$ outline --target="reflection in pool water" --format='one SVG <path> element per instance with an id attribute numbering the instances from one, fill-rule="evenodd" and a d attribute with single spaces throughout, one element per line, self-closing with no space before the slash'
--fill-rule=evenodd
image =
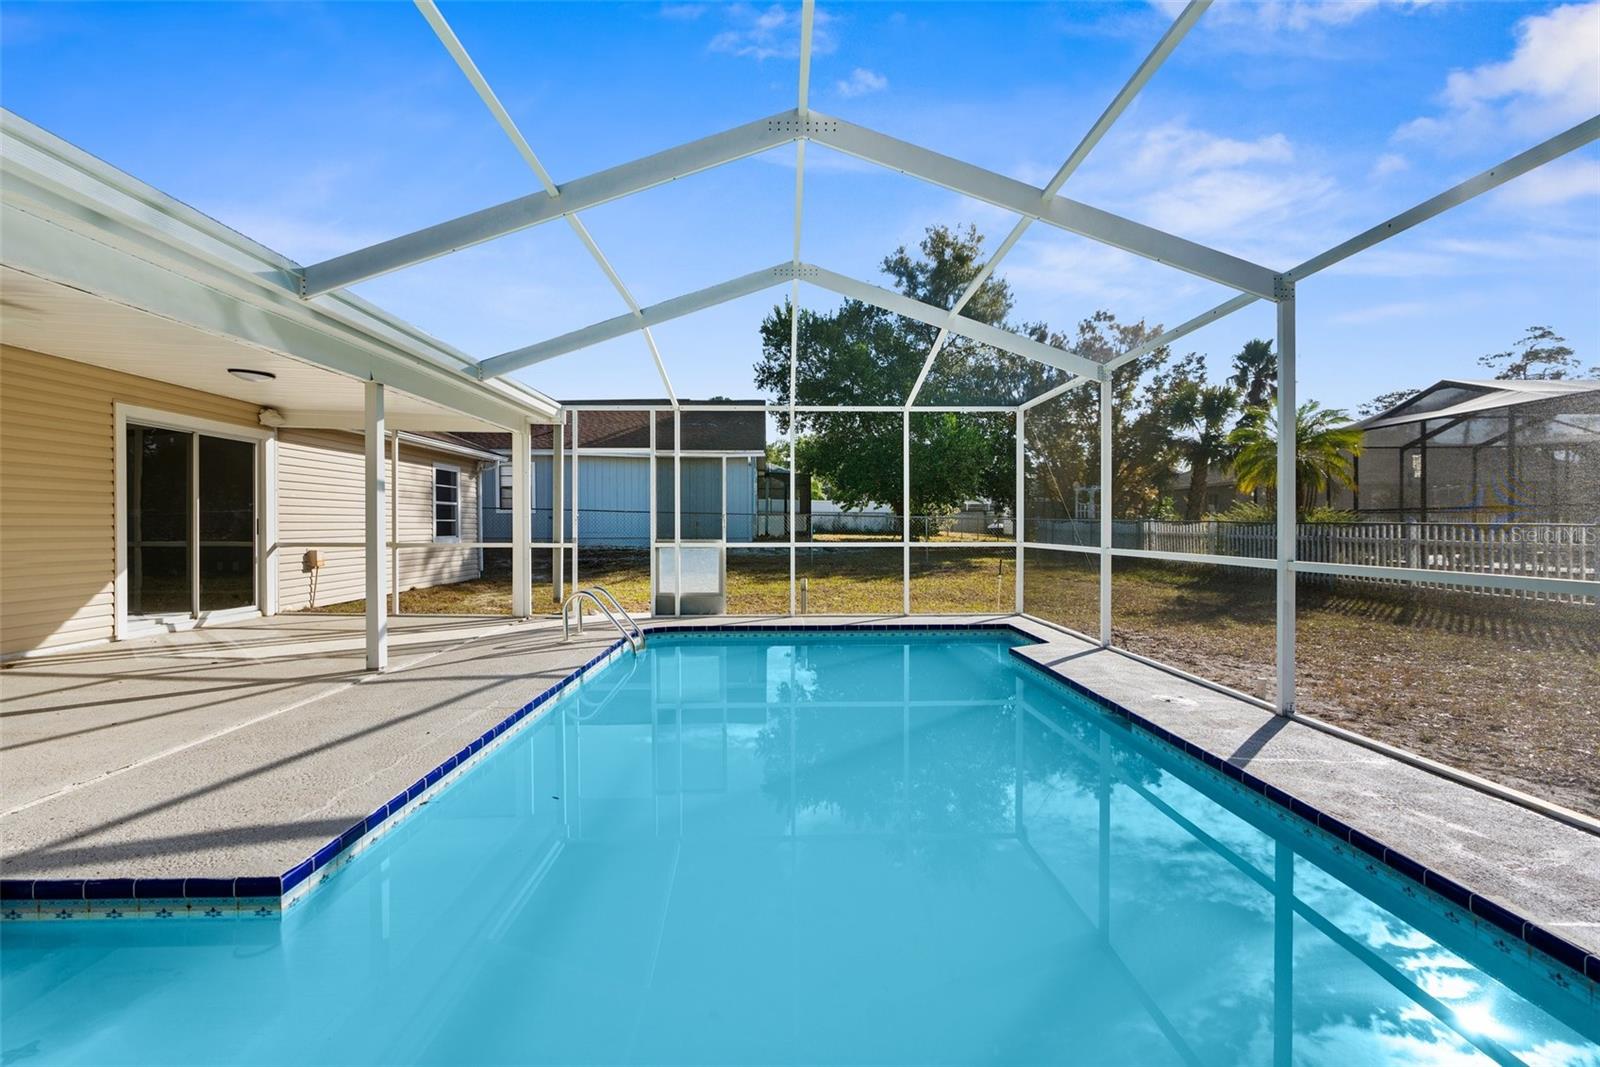
<path id="1" fill-rule="evenodd" d="M 1564 991 L 1516 945 L 1509 954 L 1430 898 L 1345 852 L 1017 663 L 997 634 L 654 636 L 646 652 L 607 667 L 290 913 L 284 921 L 13 923 L 4 928 L 3 1047 L 7 1062 L 443 1062 L 1304 1063 L 1600 1063 L 1600 1021 L 1581 979 Z"/>

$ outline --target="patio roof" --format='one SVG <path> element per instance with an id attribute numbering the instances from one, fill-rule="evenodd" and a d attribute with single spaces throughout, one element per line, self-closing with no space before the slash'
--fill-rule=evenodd
<path id="1" fill-rule="evenodd" d="M 558 403 L 521 383 L 477 381 L 470 357 L 354 295 L 342 294 L 312 303 L 298 299 L 292 281 L 300 266 L 11 113 L 0 109 L 0 220 L 6 234 L 3 271 L 6 342 L 256 403 L 281 415 L 277 425 L 361 427 L 364 381 L 388 383 L 391 429 L 490 428 L 553 420 Z M 227 373 L 232 366 L 266 371 L 276 376 L 266 383 L 244 383 Z"/>

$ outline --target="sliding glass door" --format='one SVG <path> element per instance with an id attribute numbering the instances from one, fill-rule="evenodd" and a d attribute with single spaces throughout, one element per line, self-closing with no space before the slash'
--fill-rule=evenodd
<path id="1" fill-rule="evenodd" d="M 192 433 L 129 424 L 127 428 L 127 482 L 128 614 L 145 616 L 189 614 L 193 611 L 190 534 L 192 489 Z"/>
<path id="2" fill-rule="evenodd" d="M 127 614 L 131 617 L 195 617 L 208 612 L 257 606 L 256 565 L 257 498 L 255 442 L 130 423 L 126 424 L 125 531 L 127 554 Z"/>
<path id="3" fill-rule="evenodd" d="M 199 481 L 198 486 L 198 605 L 201 612 L 250 607 L 256 604 L 255 514 L 256 445 L 252 442 L 197 435 Z"/>

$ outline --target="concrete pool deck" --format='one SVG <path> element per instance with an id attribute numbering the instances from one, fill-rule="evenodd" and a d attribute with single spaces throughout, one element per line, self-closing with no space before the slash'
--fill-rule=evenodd
<path id="1" fill-rule="evenodd" d="M 282 873 L 611 643 L 615 632 L 595 624 L 568 645 L 557 621 L 406 616 L 393 620 L 391 670 L 375 677 L 361 672 L 361 617 L 286 615 L 15 664 L 0 673 L 0 875 L 7 879 L 269 876 Z M 683 619 L 684 625 L 807 625 L 1007 622 L 1044 641 L 1023 654 L 1578 945 L 1600 955 L 1600 837 L 1044 626 L 1013 616 Z"/>

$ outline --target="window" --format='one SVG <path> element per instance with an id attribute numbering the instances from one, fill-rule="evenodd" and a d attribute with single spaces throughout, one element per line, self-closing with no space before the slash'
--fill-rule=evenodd
<path id="1" fill-rule="evenodd" d="M 496 511 L 507 512 L 513 511 L 513 498 L 512 463 L 500 463 L 497 468 L 496 474 L 497 496 Z M 534 479 L 534 468 L 530 462 L 528 474 L 530 507 L 532 506 Z"/>
<path id="2" fill-rule="evenodd" d="M 434 471 L 434 541 L 458 541 L 460 533 L 460 473 L 458 468 L 446 466 L 435 466 Z"/>

